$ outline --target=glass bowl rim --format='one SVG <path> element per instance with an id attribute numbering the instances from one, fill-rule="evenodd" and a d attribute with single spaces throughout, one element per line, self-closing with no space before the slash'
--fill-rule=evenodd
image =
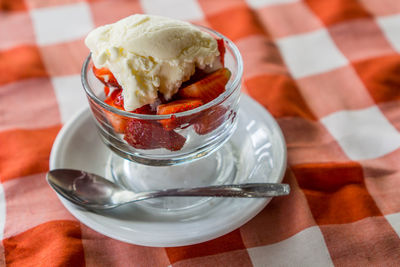
<path id="1" fill-rule="evenodd" d="M 220 38 L 224 40 L 224 41 L 232 51 L 232 53 L 237 63 L 237 73 L 229 87 L 221 94 L 216 98 L 209 102 L 201 106 L 191 110 L 183 112 L 171 114 L 163 115 L 140 114 L 136 113 L 129 112 L 122 110 L 118 109 L 107 104 L 103 101 L 98 98 L 93 92 L 90 87 L 87 80 L 87 71 L 91 57 L 91 51 L 85 60 L 82 67 L 81 72 L 81 81 L 84 89 L 86 93 L 94 102 L 110 112 L 126 117 L 139 119 L 146 120 L 152 120 L 169 119 L 173 116 L 176 117 L 180 117 L 189 116 L 194 114 L 199 113 L 211 107 L 216 106 L 222 102 L 227 98 L 233 93 L 235 89 L 239 87 L 242 80 L 243 70 L 243 61 L 239 50 L 233 42 L 229 39 L 223 35 L 207 27 L 193 24 L 195 26 L 205 31 L 208 31 Z"/>

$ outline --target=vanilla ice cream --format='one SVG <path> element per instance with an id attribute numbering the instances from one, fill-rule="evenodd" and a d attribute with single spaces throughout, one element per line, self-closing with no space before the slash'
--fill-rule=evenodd
<path id="1" fill-rule="evenodd" d="M 168 101 L 177 91 L 183 82 L 189 79 L 197 67 L 201 69 L 214 68 L 220 63 L 217 41 L 210 35 L 200 30 L 189 23 L 157 16 L 136 14 L 123 19 L 115 23 L 99 27 L 90 32 L 85 41 L 86 45 L 91 51 L 94 64 L 97 68 L 106 67 L 112 72 L 123 89 L 124 105 L 125 110 L 131 111 L 144 105 L 152 103 L 157 100 L 159 90 Z"/>

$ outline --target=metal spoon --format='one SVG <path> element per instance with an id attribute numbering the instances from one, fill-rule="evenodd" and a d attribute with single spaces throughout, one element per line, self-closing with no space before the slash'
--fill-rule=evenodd
<path id="1" fill-rule="evenodd" d="M 55 191 L 66 199 L 75 204 L 88 209 L 110 209 L 124 204 L 152 198 L 172 196 L 190 196 L 229 197 L 258 198 L 280 196 L 289 194 L 290 188 L 288 184 L 266 183 L 256 183 L 242 184 L 222 185 L 192 188 L 180 188 L 138 193 L 124 189 L 104 178 L 98 175 L 79 170 L 67 169 L 57 169 L 47 172 L 47 180 L 50 185 Z"/>

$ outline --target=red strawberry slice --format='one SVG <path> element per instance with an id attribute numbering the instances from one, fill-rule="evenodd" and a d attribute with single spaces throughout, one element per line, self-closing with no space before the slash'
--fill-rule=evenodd
<path id="1" fill-rule="evenodd" d="M 113 127 L 116 133 L 124 133 L 125 129 L 126 129 L 127 123 L 129 120 L 129 118 L 113 113 L 109 111 L 105 111 L 108 120 Z M 155 112 L 151 109 L 150 105 L 145 105 L 140 108 L 134 110 L 130 112 L 134 113 L 143 114 L 155 115 Z M 110 105 L 112 106 L 119 109 L 124 110 L 123 107 L 118 106 L 114 105 Z"/>
<path id="2" fill-rule="evenodd" d="M 126 127 L 127 120 L 128 119 L 124 117 L 109 111 L 105 110 L 105 113 L 108 120 L 113 127 L 116 133 L 123 133 Z M 123 101 L 121 106 L 118 101 L 115 101 L 120 94 L 121 97 L 122 89 L 116 89 L 106 98 L 104 102 L 113 107 L 122 110 L 124 110 L 123 105 Z"/>
<path id="3" fill-rule="evenodd" d="M 121 92 L 119 92 L 116 96 L 114 100 L 114 104 L 121 107 L 124 107 L 124 100 L 122 94 L 122 89 Z"/>
<path id="4" fill-rule="evenodd" d="M 215 106 L 203 112 L 198 118 L 193 126 L 196 133 L 200 135 L 204 135 L 209 133 L 216 129 L 225 121 L 225 117 L 227 109 L 226 107 L 222 106 Z"/>
<path id="5" fill-rule="evenodd" d="M 103 101 L 106 103 L 110 105 L 119 109 L 124 110 L 124 100 L 122 94 L 122 89 L 117 89 L 112 92 L 110 96 L 109 96 Z M 143 114 L 155 115 L 156 113 L 155 111 L 150 104 L 148 104 L 129 112 Z"/>
<path id="6" fill-rule="evenodd" d="M 126 127 L 127 122 L 128 118 L 121 116 L 110 111 L 105 110 L 105 114 L 108 120 L 112 126 L 115 132 L 119 133 L 123 133 Z M 113 107 L 121 109 L 120 108 L 116 106 Z"/>
<path id="7" fill-rule="evenodd" d="M 190 85 L 203 79 L 208 75 L 211 73 L 209 72 L 207 73 L 206 71 L 199 68 L 195 68 L 195 72 L 194 73 L 190 78 L 190 79 L 182 83 L 181 87 L 179 88 L 184 88 Z"/>
<path id="8" fill-rule="evenodd" d="M 104 86 L 104 91 L 106 98 L 108 96 L 110 92 L 110 88 L 108 86 Z"/>
<path id="9" fill-rule="evenodd" d="M 141 114 L 156 115 L 156 113 L 152 108 L 150 104 L 148 104 L 143 106 L 139 108 L 138 108 L 133 111 L 130 112 L 134 113 Z"/>
<path id="10" fill-rule="evenodd" d="M 202 105 L 204 103 L 200 100 L 196 99 L 188 99 L 184 100 L 178 100 L 170 102 L 166 104 L 162 104 L 157 107 L 157 115 L 162 115 L 173 114 L 177 113 L 182 112 L 196 108 Z M 170 119 L 166 119 L 160 120 L 160 122 L 166 130 L 172 130 L 189 121 L 191 119 L 188 116 L 177 118 L 173 115 Z"/>
<path id="11" fill-rule="evenodd" d="M 176 151 L 181 149 L 186 142 L 186 138 L 179 134 L 174 131 L 166 131 L 161 125 L 156 122 L 149 121 L 136 119 L 130 119 L 125 130 L 125 134 L 124 138 L 129 144 L 135 148 L 140 149 L 150 149 L 165 148 L 171 151 Z"/>
<path id="12" fill-rule="evenodd" d="M 224 40 L 222 39 L 217 39 L 218 48 L 220 55 L 220 61 L 223 67 L 224 65 L 225 67 L 224 62 L 224 58 L 226 50 L 225 47 Z"/>
<path id="13" fill-rule="evenodd" d="M 111 92 L 111 94 L 103 101 L 106 103 L 112 106 L 114 106 L 120 109 L 123 108 L 124 103 L 123 102 L 122 89 L 116 89 Z"/>
<path id="14" fill-rule="evenodd" d="M 164 104 L 159 105 L 157 108 L 157 115 L 163 115 L 177 113 L 182 112 L 196 108 L 202 105 L 203 103 L 201 100 L 197 99 L 185 99 L 183 100 L 178 100 L 174 101 Z"/>
<path id="15" fill-rule="evenodd" d="M 108 120 L 113 127 L 116 132 L 119 133 L 123 133 L 125 129 L 127 124 L 128 118 L 108 111 L 106 111 L 106 115 Z M 124 110 L 124 105 L 122 93 L 122 89 L 116 89 L 106 98 L 104 102 L 113 107 L 122 110 Z M 141 107 L 130 112 L 133 112 L 131 113 L 146 114 L 150 114 L 155 115 L 155 112 L 152 110 L 150 105 L 145 105 Z"/>
<path id="16" fill-rule="evenodd" d="M 208 75 L 202 79 L 190 85 L 180 89 L 178 92 L 178 96 L 182 99 L 193 99 L 193 98 L 202 100 L 205 103 L 209 102 L 217 97 L 225 91 L 225 87 L 232 73 L 226 68 L 222 68 Z"/>
<path id="17" fill-rule="evenodd" d="M 110 86 L 120 88 L 120 86 L 117 81 L 113 74 L 112 75 L 111 71 L 106 68 L 102 68 L 98 69 L 94 66 L 93 67 L 93 72 L 96 77 L 104 84 L 107 86 Z"/>

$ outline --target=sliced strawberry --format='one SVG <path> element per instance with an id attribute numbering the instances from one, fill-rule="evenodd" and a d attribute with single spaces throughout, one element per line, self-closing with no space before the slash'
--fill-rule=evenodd
<path id="1" fill-rule="evenodd" d="M 124 107 L 124 100 L 122 94 L 122 89 L 121 92 L 119 92 L 116 96 L 114 100 L 114 104 L 117 106 L 122 107 Z"/>
<path id="2" fill-rule="evenodd" d="M 126 126 L 128 119 L 129 118 L 126 118 L 117 114 L 113 113 L 109 111 L 104 111 L 107 113 L 105 113 L 108 120 L 112 126 L 115 132 L 119 133 L 123 133 L 126 127 Z M 118 108 L 117 106 L 116 108 Z"/>
<path id="3" fill-rule="evenodd" d="M 138 108 L 133 111 L 130 112 L 134 113 L 141 114 L 156 115 L 156 113 L 152 108 L 150 104 L 148 104 L 143 106 L 139 108 Z"/>
<path id="4" fill-rule="evenodd" d="M 106 98 L 108 96 L 110 92 L 110 88 L 108 86 L 104 86 L 104 91 Z"/>
<path id="5" fill-rule="evenodd" d="M 184 100 L 178 100 L 174 101 L 164 104 L 159 105 L 157 108 L 157 115 L 163 115 L 177 113 L 182 112 L 196 108 L 202 105 L 203 103 L 201 100 L 197 99 L 186 99 Z"/>
<path id="6" fill-rule="evenodd" d="M 111 94 L 103 101 L 106 103 L 112 106 L 114 106 L 120 109 L 123 108 L 124 103 L 123 102 L 122 89 L 116 89 L 111 92 Z"/>
<path id="7" fill-rule="evenodd" d="M 115 89 L 104 101 L 104 102 L 110 105 L 119 109 L 124 110 L 124 100 L 122 94 L 122 89 Z M 148 104 L 129 112 L 143 114 L 155 115 L 156 111 L 154 110 L 150 104 Z"/>
<path id="8" fill-rule="evenodd" d="M 224 65 L 225 67 L 224 62 L 224 58 L 226 50 L 225 47 L 224 40 L 222 39 L 217 39 L 218 48 L 220 55 L 220 61 L 223 67 Z"/>
<path id="9" fill-rule="evenodd" d="M 162 104 L 157 107 L 157 115 L 162 115 L 173 114 L 177 113 L 182 112 L 196 108 L 202 105 L 204 103 L 200 100 L 196 99 L 188 99 L 184 100 L 178 100 L 170 102 L 166 104 Z M 166 119 L 160 120 L 160 122 L 166 130 L 172 130 L 187 122 L 188 122 L 188 116 L 177 118 L 173 115 L 170 119 Z"/>
<path id="10" fill-rule="evenodd" d="M 122 116 L 109 111 L 106 111 L 106 116 L 108 120 L 112 126 L 115 132 L 119 133 L 123 133 L 125 130 L 129 118 L 127 117 Z M 150 114 L 154 115 L 155 113 L 151 111 L 152 110 L 146 105 L 141 108 L 139 108 L 133 111 L 130 112 L 134 113 L 145 114 Z M 118 109 L 123 110 L 123 108 L 118 106 L 112 105 L 114 107 Z"/>
<path id="11" fill-rule="evenodd" d="M 199 99 L 206 103 L 214 99 L 218 96 L 225 91 L 225 87 L 232 73 L 226 68 L 222 68 L 208 75 L 202 79 L 190 85 L 180 89 L 178 92 L 178 96 L 182 99 Z"/>
<path id="12" fill-rule="evenodd" d="M 125 130 L 125 134 L 124 139 L 132 146 L 138 149 L 148 149 L 165 148 L 171 151 L 176 151 L 181 149 L 186 142 L 186 138 L 179 134 L 174 131 L 166 131 L 161 125 L 156 122 L 154 122 L 136 119 L 130 119 Z"/>
<path id="13" fill-rule="evenodd" d="M 218 128 L 225 120 L 225 116 L 227 109 L 226 107 L 222 106 L 216 106 L 214 107 L 204 111 L 196 120 L 196 122 L 193 126 L 196 133 L 200 135 L 204 135 L 209 133 Z"/>
<path id="14" fill-rule="evenodd" d="M 117 81 L 113 74 L 112 75 L 111 71 L 106 68 L 102 68 L 98 69 L 94 66 L 93 67 L 93 72 L 96 77 L 104 84 L 107 86 L 110 86 L 120 88 L 120 86 Z"/>
<path id="15" fill-rule="evenodd" d="M 190 78 L 190 79 L 182 83 L 181 87 L 179 88 L 184 88 L 188 86 L 205 78 L 205 77 L 210 74 L 208 73 L 203 70 L 199 68 L 195 68 L 195 72 L 194 73 Z"/>
<path id="16" fill-rule="evenodd" d="M 108 120 L 113 127 L 116 133 L 123 133 L 126 127 L 127 120 L 128 119 L 124 117 L 109 111 L 105 111 L 106 116 Z M 109 97 L 105 100 L 105 103 L 115 108 L 122 110 L 124 110 L 123 105 L 117 105 L 115 102 L 117 95 L 121 95 L 121 92 L 117 92 L 122 90 L 118 89 L 113 91 Z"/>
<path id="17" fill-rule="evenodd" d="M 114 113 L 106 111 L 106 115 L 108 120 L 111 124 L 116 132 L 119 133 L 123 133 L 126 127 L 126 126 L 128 119 L 127 117 L 124 117 Z M 113 107 L 122 110 L 124 110 L 124 103 L 122 93 L 122 89 L 115 89 L 105 100 L 104 102 Z M 132 113 L 145 114 L 150 114 L 155 115 L 155 112 L 151 109 L 150 105 L 145 105 L 133 111 L 131 111 Z"/>

